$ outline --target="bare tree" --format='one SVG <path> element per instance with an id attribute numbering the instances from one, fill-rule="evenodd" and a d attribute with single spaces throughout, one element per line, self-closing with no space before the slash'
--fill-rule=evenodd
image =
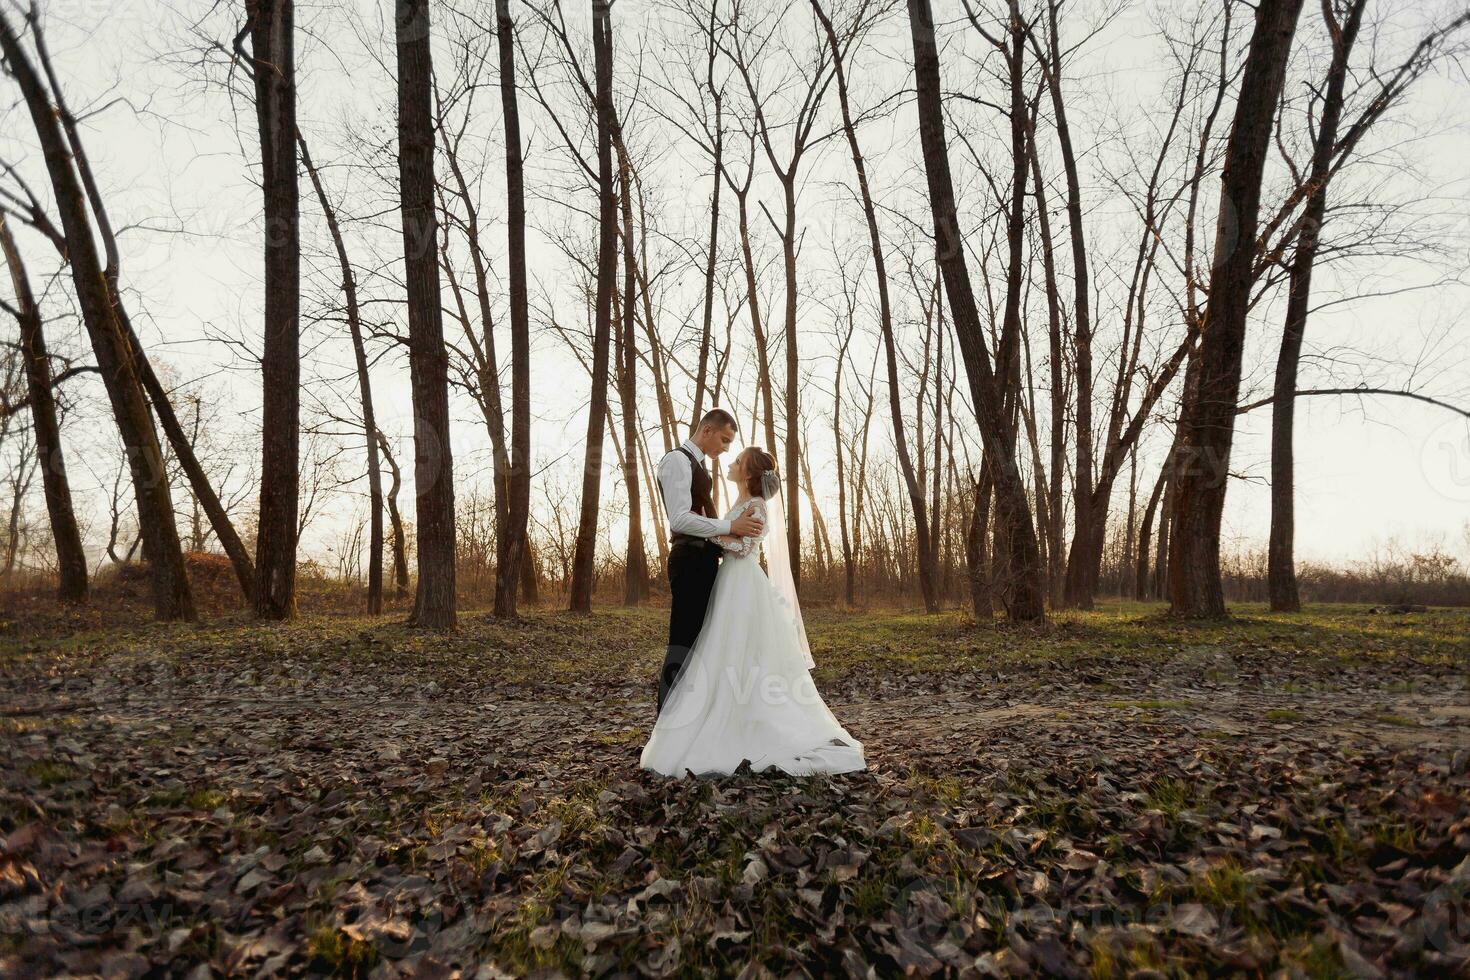
<path id="1" fill-rule="evenodd" d="M 376 421 L 367 353 L 365 344 L 356 274 L 349 259 L 336 208 L 329 199 L 319 173 L 312 160 L 306 143 L 298 131 L 297 137 L 302 163 L 308 173 L 322 210 L 340 267 L 346 319 L 352 344 L 360 399 L 363 436 L 366 444 L 369 505 L 368 613 L 375 616 L 382 612 L 384 547 L 383 494 Z"/>
<path id="2" fill-rule="evenodd" d="M 410 623 L 427 628 L 452 628 L 456 622 L 454 490 L 452 453 L 449 438 L 447 359 L 443 333 L 439 268 L 437 257 L 438 226 L 434 200 L 434 144 L 429 0 L 396 0 L 395 28 L 397 45 L 399 166 L 405 278 L 407 283 L 410 368 L 415 419 L 415 466 L 417 590 Z"/>
<path id="3" fill-rule="evenodd" d="M 62 446 L 50 359 L 44 335 L 41 312 L 35 300 L 26 269 L 4 213 L 0 210 L 0 247 L 8 267 L 16 301 L 15 308 L 7 308 L 17 320 L 35 438 L 36 456 L 40 463 L 43 488 L 57 559 L 59 599 L 70 602 L 85 601 L 88 591 L 87 563 L 75 514 Z"/>
<path id="4" fill-rule="evenodd" d="M 265 231 L 265 299 L 262 359 L 262 457 L 259 516 L 255 557 L 254 613 L 262 618 L 283 619 L 294 616 L 298 506 L 300 405 L 300 240 L 296 134 L 293 0 L 248 0 L 246 27 L 251 40 L 251 60 L 261 152 Z"/>
<path id="5" fill-rule="evenodd" d="M 782 245 L 784 275 L 785 349 L 785 429 L 786 527 L 792 576 L 798 588 L 801 582 L 801 520 L 798 502 L 800 491 L 798 300 L 798 252 L 797 199 L 802 164 L 812 150 L 831 134 L 815 131 L 821 106 L 833 76 L 827 44 L 819 42 L 806 63 L 798 55 L 791 58 L 794 79 L 783 80 L 782 87 L 789 84 L 799 96 L 789 121 L 780 126 L 767 118 L 767 106 L 775 103 L 771 91 L 763 91 L 756 77 L 756 66 L 762 51 L 779 35 L 785 9 L 779 4 L 768 29 L 751 27 L 761 21 L 737 3 L 728 22 L 728 46 L 721 47 L 744 82 L 759 139 L 769 165 L 780 186 L 784 206 L 780 223 L 766 210 L 767 216 Z M 775 146 L 781 128 L 790 127 L 788 150 L 784 164 Z"/>
<path id="6" fill-rule="evenodd" d="M 592 0 L 592 14 L 597 142 L 597 184 L 599 195 L 599 241 L 597 258 L 592 373 L 582 487 L 581 512 L 573 560 L 569 603 L 573 611 L 590 612 L 595 578 L 595 556 L 604 436 L 606 425 L 610 333 L 617 258 L 617 198 L 613 164 L 614 107 L 612 103 L 612 75 L 611 0 Z"/>
<path id="7" fill-rule="evenodd" d="M 507 188 L 507 230 L 511 340 L 512 410 L 510 455 L 507 476 L 508 502 L 506 523 L 498 535 L 497 570 L 494 611 L 497 616 L 514 616 L 517 611 L 517 588 L 523 565 L 529 569 L 528 526 L 530 503 L 530 458 L 531 446 L 529 302 L 527 281 L 524 174 L 514 52 L 514 28 L 509 9 L 509 0 L 496 0 L 496 21 L 500 69 L 500 84 L 505 131 Z"/>
<path id="8" fill-rule="evenodd" d="M 1365 14 L 1368 0 L 1322 0 L 1321 9 L 1333 49 L 1324 80 L 1313 88 L 1312 115 L 1316 117 L 1311 162 L 1302 186 L 1294 196 L 1306 195 L 1291 263 L 1285 323 L 1276 365 L 1273 398 L 1271 466 L 1271 524 L 1268 551 L 1268 585 L 1271 609 L 1278 611 L 1299 611 L 1300 601 L 1294 558 L 1295 516 L 1294 424 L 1299 365 L 1311 303 L 1313 272 L 1323 241 L 1323 227 L 1329 215 L 1329 191 L 1333 179 L 1373 124 L 1443 55 L 1445 39 L 1470 23 L 1470 13 L 1463 14 L 1425 36 L 1404 62 L 1386 74 L 1373 66 L 1368 73 L 1375 90 L 1360 114 L 1342 131 L 1352 57 Z"/>
<path id="9" fill-rule="evenodd" d="M 990 475 L 994 482 L 998 522 L 1005 526 L 1008 544 L 1007 614 L 1016 621 L 1041 620 L 1045 614 L 1045 579 L 1034 527 L 1006 418 L 1002 389 L 1005 383 L 992 369 L 976 302 L 970 282 L 963 239 L 958 222 L 940 96 L 940 66 L 933 17 L 928 0 L 909 0 L 908 9 L 914 56 L 919 129 L 939 258 L 954 328 L 967 372 Z"/>
<path id="10" fill-rule="evenodd" d="M 1198 386 L 1186 393 L 1175 458 L 1176 480 L 1170 542 L 1170 600 L 1174 614 L 1193 617 L 1217 617 L 1226 614 L 1219 562 L 1219 539 L 1239 391 L 1246 321 L 1251 299 L 1263 175 L 1274 126 L 1275 113 L 1303 0 L 1261 0 L 1256 10 L 1255 25 L 1227 149 L 1215 243 L 1215 265 L 1208 292 L 1208 324 L 1200 344 Z"/>
<path id="11" fill-rule="evenodd" d="M 58 112 L 7 17 L 0 10 L 0 50 L 20 87 L 40 142 L 64 231 L 64 242 L 79 303 L 129 461 L 144 549 L 150 565 L 155 615 L 161 620 L 195 619 L 194 603 L 184 566 L 162 454 L 140 378 L 133 345 L 121 320 L 98 253 L 87 201 Z M 34 26 L 34 10 L 27 19 Z"/>
<path id="12" fill-rule="evenodd" d="M 857 180 L 859 195 L 867 227 L 879 302 L 879 320 L 888 379 L 890 418 L 896 453 L 912 510 L 917 541 L 917 559 L 920 587 L 926 611 L 932 613 L 938 609 L 935 563 L 936 555 L 922 481 L 918 477 L 908 445 L 902 408 L 887 271 L 875 205 L 850 103 L 845 62 L 845 52 L 832 21 L 818 0 L 810 1 L 824 32 L 831 55 L 843 125 Z M 848 33 L 848 45 L 865 28 L 871 2 L 865 1 L 854 17 L 852 30 Z"/>

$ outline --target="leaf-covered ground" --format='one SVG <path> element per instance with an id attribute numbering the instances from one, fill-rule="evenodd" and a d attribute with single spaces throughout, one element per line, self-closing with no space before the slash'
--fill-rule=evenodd
<path id="1" fill-rule="evenodd" d="M 636 768 L 651 718 L 665 612 L 537 613 L 510 625 L 471 615 L 455 635 L 420 635 L 389 621 L 336 617 L 262 626 L 234 617 L 198 626 L 39 622 L 34 615 L 0 626 L 0 975 L 233 976 L 872 975 L 1440 975 L 1470 970 L 1470 613 L 1443 611 L 1386 617 L 1344 607 L 1279 618 L 1246 606 L 1229 625 L 1170 624 L 1145 607 L 1111 605 L 1034 630 L 972 625 L 964 616 L 812 613 L 809 624 L 824 696 L 867 750 L 871 771 L 842 777 L 664 780 Z"/>

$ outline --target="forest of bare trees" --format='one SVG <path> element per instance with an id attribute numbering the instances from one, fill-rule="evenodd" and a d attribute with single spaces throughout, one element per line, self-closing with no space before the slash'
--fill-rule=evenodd
<path id="1" fill-rule="evenodd" d="M 151 58 L 150 94 L 88 70 L 78 24 L 52 21 L 41 4 L 0 3 L 8 132 L 0 146 L 0 242 L 9 274 L 1 445 L 9 465 L 4 575 L 85 603 L 95 578 L 137 569 L 158 619 L 194 619 L 200 553 L 219 552 L 228 603 L 284 620 L 329 587 L 373 614 L 401 607 L 418 626 L 449 628 L 466 605 L 513 617 L 523 602 L 640 604 L 656 593 L 669 542 L 653 472 L 709 406 L 724 405 L 740 420 L 740 443 L 766 446 L 780 463 L 794 576 L 812 602 L 910 604 L 1027 622 L 1111 596 L 1165 601 L 1178 617 L 1222 617 L 1228 599 L 1263 598 L 1281 612 L 1313 600 L 1470 602 L 1470 580 L 1452 537 L 1409 550 L 1389 574 L 1365 556 L 1358 573 L 1298 559 L 1299 419 L 1308 401 L 1391 415 L 1408 405 L 1463 451 L 1470 392 L 1453 369 L 1463 347 L 1464 185 L 1429 186 L 1415 142 L 1465 124 L 1424 109 L 1462 85 L 1470 12 L 1453 4 L 1400 5 L 1372 0 L 960 0 L 559 2 L 555 0 L 399 0 L 382 8 L 252 0 L 179 5 Z M 245 222 L 138 203 L 108 139 L 112 118 L 131 115 L 164 133 L 213 131 L 252 198 Z M 157 307 L 198 287 L 155 261 L 133 278 L 134 245 L 154 234 L 238 248 L 249 274 L 237 307 L 180 337 L 161 327 Z M 1322 318 L 1431 293 L 1425 323 L 1396 322 L 1368 349 L 1318 337 Z M 1252 481 L 1269 484 L 1269 516 L 1243 540 L 1229 519 L 1232 496 Z M 1270 414 L 1262 458 L 1242 457 L 1237 432 Z"/>

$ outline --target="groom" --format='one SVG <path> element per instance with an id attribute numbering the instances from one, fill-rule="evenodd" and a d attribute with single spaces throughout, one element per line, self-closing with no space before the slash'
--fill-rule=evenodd
<path id="1" fill-rule="evenodd" d="M 657 473 L 672 536 L 667 566 L 672 599 L 668 643 L 658 685 L 657 706 L 660 712 L 668 693 L 683 667 L 687 654 L 701 630 L 723 549 L 710 539 L 720 535 L 747 536 L 760 534 L 763 522 L 747 514 L 731 522 L 717 519 L 712 498 L 712 478 L 704 463 L 727 450 L 735 437 L 736 425 L 733 415 L 721 409 L 713 409 L 701 419 L 692 437 L 662 459 Z"/>

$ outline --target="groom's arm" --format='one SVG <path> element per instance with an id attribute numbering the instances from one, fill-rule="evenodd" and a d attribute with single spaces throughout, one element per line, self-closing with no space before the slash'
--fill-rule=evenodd
<path id="1" fill-rule="evenodd" d="M 671 532 L 706 538 L 730 534 L 730 522 L 707 517 L 692 511 L 692 465 L 682 453 L 675 451 L 665 456 L 659 467 L 659 481 Z"/>

